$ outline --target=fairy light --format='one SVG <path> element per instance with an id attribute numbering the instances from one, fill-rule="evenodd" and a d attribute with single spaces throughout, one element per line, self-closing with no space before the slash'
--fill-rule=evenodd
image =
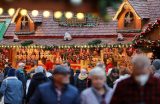
<path id="1" fill-rule="evenodd" d="M 71 12 L 67 12 L 66 11 L 65 16 L 67 19 L 71 19 L 73 17 L 73 13 Z"/>
<path id="2" fill-rule="evenodd" d="M 47 18 L 50 16 L 50 12 L 48 11 L 44 11 L 43 14 L 44 17 Z"/>
<path id="3" fill-rule="evenodd" d="M 3 8 L 0 8 L 0 15 L 4 14 L 3 13 Z"/>
<path id="4" fill-rule="evenodd" d="M 20 12 L 20 13 L 22 16 L 26 16 L 27 14 L 27 10 L 26 9 L 22 9 Z"/>
<path id="5" fill-rule="evenodd" d="M 8 11 L 8 14 L 11 16 L 13 16 L 15 12 L 15 9 L 14 8 L 10 8 Z"/>
<path id="6" fill-rule="evenodd" d="M 82 13 L 77 13 L 76 17 L 77 15 L 77 19 L 81 20 L 84 19 L 84 14 Z"/>
<path id="7" fill-rule="evenodd" d="M 58 11 L 54 12 L 54 18 L 58 19 L 62 17 L 62 15 L 63 15 L 61 11 Z"/>
<path id="8" fill-rule="evenodd" d="M 38 16 L 39 13 L 38 10 L 34 10 L 33 9 L 32 14 L 34 17 Z"/>

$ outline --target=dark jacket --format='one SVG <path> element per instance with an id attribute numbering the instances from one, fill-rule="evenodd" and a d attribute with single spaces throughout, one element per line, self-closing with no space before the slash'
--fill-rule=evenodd
<path id="1" fill-rule="evenodd" d="M 77 70 L 75 75 L 74 76 L 74 85 L 76 85 L 78 77 L 80 73 L 80 70 Z"/>
<path id="2" fill-rule="evenodd" d="M 38 73 L 34 74 L 31 80 L 28 91 L 27 95 L 27 99 L 26 99 L 28 103 L 30 99 L 35 91 L 37 87 L 38 86 L 43 83 L 47 82 L 48 80 L 48 78 L 43 74 L 45 73 Z"/>
<path id="3" fill-rule="evenodd" d="M 4 78 L 6 78 L 8 74 L 9 69 L 12 69 L 10 67 L 6 67 L 5 69 L 4 67 Z"/>
<path id="4" fill-rule="evenodd" d="M 78 78 L 76 82 L 76 85 L 74 85 L 78 88 L 79 92 L 81 92 L 87 88 L 87 78 L 82 80 Z"/>
<path id="5" fill-rule="evenodd" d="M 38 87 L 35 92 L 30 101 L 29 104 L 58 104 L 57 93 L 53 82 L 50 81 L 50 82 L 42 84 L 43 85 L 38 86 Z M 78 100 L 79 98 L 78 90 L 76 88 L 71 85 L 65 85 L 67 86 L 63 89 L 62 94 L 60 98 L 60 104 L 80 104 L 80 101 Z"/>
<path id="6" fill-rule="evenodd" d="M 73 69 L 70 69 L 70 84 L 73 85 L 74 85 L 74 73 Z"/>

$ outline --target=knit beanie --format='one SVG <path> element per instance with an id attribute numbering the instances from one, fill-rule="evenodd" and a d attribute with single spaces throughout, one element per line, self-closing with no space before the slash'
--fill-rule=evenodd
<path id="1" fill-rule="evenodd" d="M 43 73 L 44 72 L 44 68 L 42 66 L 39 66 L 35 69 L 35 73 Z"/>
<path id="2" fill-rule="evenodd" d="M 12 69 L 9 69 L 8 73 L 8 77 L 15 76 L 15 69 L 11 68 Z"/>

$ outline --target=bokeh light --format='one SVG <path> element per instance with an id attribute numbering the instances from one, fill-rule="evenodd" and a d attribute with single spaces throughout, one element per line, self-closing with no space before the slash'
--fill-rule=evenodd
<path id="1" fill-rule="evenodd" d="M 67 19 L 71 19 L 73 17 L 73 13 L 71 12 L 67 12 L 66 11 L 65 16 Z"/>
<path id="2" fill-rule="evenodd" d="M 62 15 L 63 15 L 61 11 L 58 11 L 54 12 L 54 18 L 58 19 L 62 17 Z"/>

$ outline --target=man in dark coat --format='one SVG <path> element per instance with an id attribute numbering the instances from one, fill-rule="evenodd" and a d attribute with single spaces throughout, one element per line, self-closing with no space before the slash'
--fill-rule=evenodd
<path id="1" fill-rule="evenodd" d="M 34 93 L 38 85 L 39 85 L 48 81 L 50 80 L 45 76 L 44 72 L 44 68 L 42 66 L 38 66 L 35 70 L 35 73 L 32 78 L 30 83 L 27 95 L 26 102 L 28 103 L 30 99 Z"/>
<path id="2" fill-rule="evenodd" d="M 118 83 L 117 87 L 113 96 L 110 104 L 160 104 L 160 80 L 159 80 L 155 77 L 152 76 L 150 70 L 150 61 L 146 56 L 142 55 L 137 55 L 132 58 L 133 70 L 131 77 L 125 79 Z"/>
<path id="3" fill-rule="evenodd" d="M 56 66 L 56 67 L 53 72 L 53 81 L 51 81 L 47 83 L 45 83 L 39 86 L 38 87 L 35 92 L 30 101 L 29 104 L 78 104 L 80 103 L 79 98 L 78 90 L 76 88 L 69 84 L 69 81 L 70 71 L 66 68 L 63 66 L 60 65 Z"/>

